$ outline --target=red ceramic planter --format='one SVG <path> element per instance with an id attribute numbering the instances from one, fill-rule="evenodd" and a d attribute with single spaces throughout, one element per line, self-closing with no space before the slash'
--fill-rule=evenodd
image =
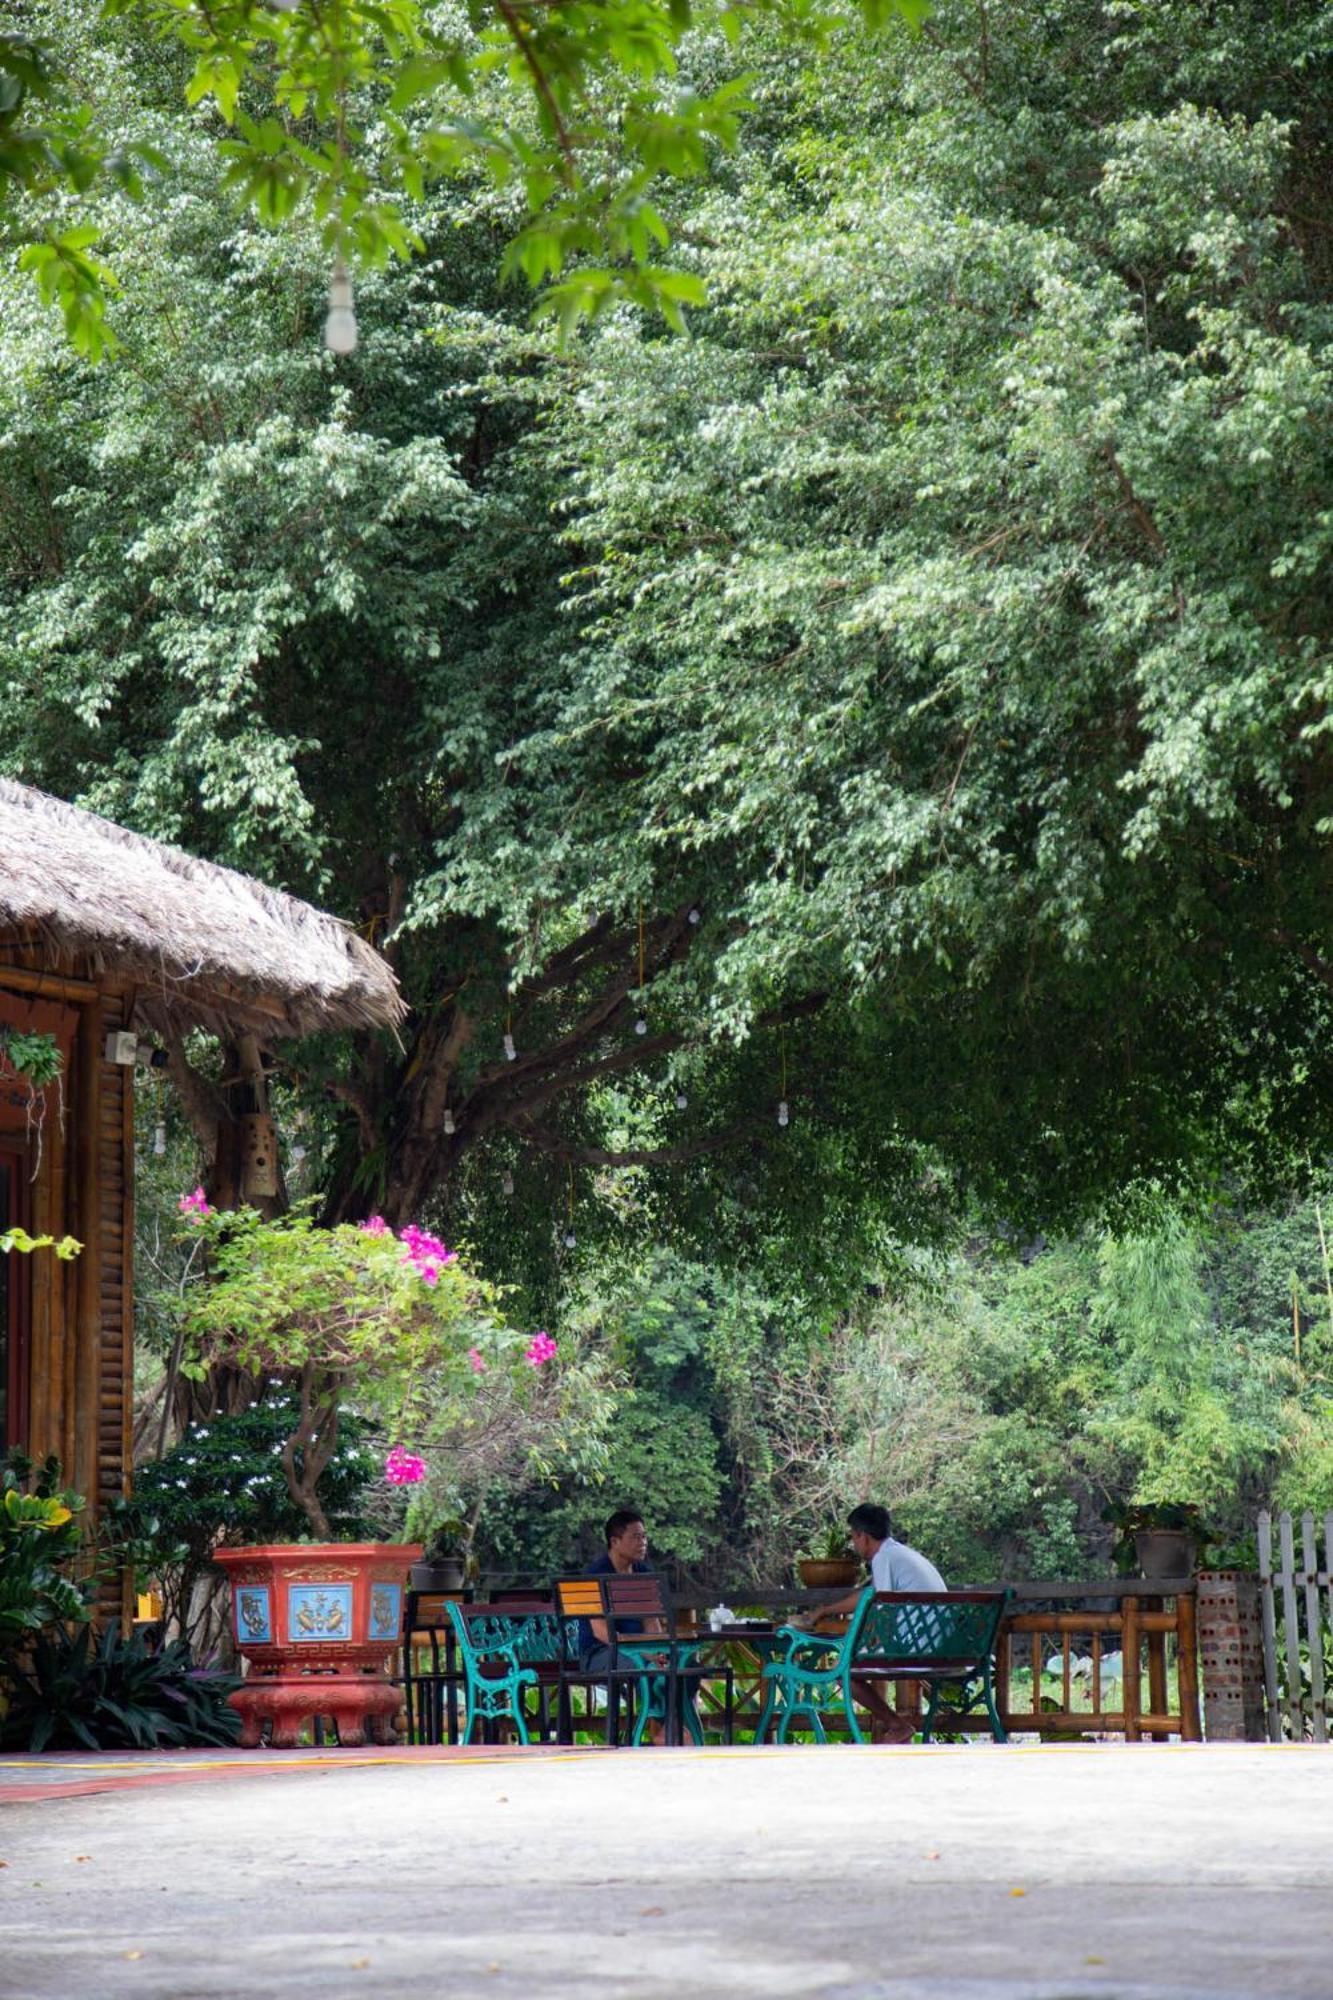
<path id="1" fill-rule="evenodd" d="M 265 1721 L 271 1724 L 274 1745 L 293 1745 L 301 1722 L 316 1713 L 336 1718 L 342 1744 L 363 1742 L 368 1723 L 379 1738 L 387 1734 L 399 1693 L 385 1678 L 391 1657 L 400 1643 L 408 1567 L 423 1553 L 419 1544 L 293 1544 L 216 1550 L 214 1558 L 230 1579 L 233 1636 L 250 1669 L 245 1685 L 231 1698 L 245 1722 L 242 1744 L 258 1745 Z"/>

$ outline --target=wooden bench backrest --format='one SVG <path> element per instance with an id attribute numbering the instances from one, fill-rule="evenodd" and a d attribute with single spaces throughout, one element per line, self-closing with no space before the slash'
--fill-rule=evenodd
<path id="1" fill-rule="evenodd" d="M 934 1593 L 878 1593 L 868 1602 L 852 1646 L 856 1661 L 918 1662 L 924 1666 L 967 1665 L 985 1660 L 993 1651 L 1008 1594 L 1007 1590 Z"/>

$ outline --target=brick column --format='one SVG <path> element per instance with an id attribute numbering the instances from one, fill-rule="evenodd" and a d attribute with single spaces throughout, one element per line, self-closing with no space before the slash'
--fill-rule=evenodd
<path id="1" fill-rule="evenodd" d="M 1264 1740 L 1263 1660 L 1257 1577 L 1244 1571 L 1200 1571 L 1197 1575 L 1197 1637 L 1204 1710 L 1204 1733 L 1207 1740 Z"/>

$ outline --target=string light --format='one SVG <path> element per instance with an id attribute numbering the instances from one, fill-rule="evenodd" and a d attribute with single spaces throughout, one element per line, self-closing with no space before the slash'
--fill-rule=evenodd
<path id="1" fill-rule="evenodd" d="M 789 1125 L 789 1105 L 785 1099 L 779 1101 L 777 1112 L 777 1122 L 780 1127 L 785 1128 Z"/>
<path id="2" fill-rule="evenodd" d="M 641 1007 L 646 986 L 645 967 L 645 931 L 643 906 L 640 902 L 638 916 L 638 955 L 639 989 Z M 646 1035 L 648 1030 L 646 1015 L 641 1011 L 634 1024 L 634 1032 L 640 1036 Z"/>
<path id="3" fill-rule="evenodd" d="M 326 347 L 332 352 L 343 355 L 350 354 L 356 350 L 358 339 L 358 329 L 354 310 L 351 279 L 342 260 L 338 259 L 334 264 L 329 293 L 329 311 L 326 319 L 324 333 Z"/>
<path id="4" fill-rule="evenodd" d="M 446 1106 L 443 1115 L 443 1129 L 446 1135 L 453 1135 L 456 1129 L 456 1124 L 451 1108 Z"/>

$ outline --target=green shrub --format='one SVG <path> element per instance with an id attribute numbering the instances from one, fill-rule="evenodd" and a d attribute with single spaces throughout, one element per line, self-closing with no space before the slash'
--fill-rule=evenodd
<path id="1" fill-rule="evenodd" d="M 74 1580 L 68 1573 L 81 1548 L 80 1514 L 85 1504 L 79 1496 L 61 1489 L 59 1463 L 51 1456 L 38 1465 L 21 1452 L 13 1450 L 0 1468 L 0 1678 L 12 1670 L 11 1663 L 27 1649 L 35 1634 L 48 1624 L 84 1622 L 88 1616 L 88 1586 Z"/>
<path id="2" fill-rule="evenodd" d="M 226 1698 L 240 1683 L 239 1678 L 195 1666 L 190 1648 L 179 1640 L 152 1651 L 139 1634 L 125 1640 L 114 1627 L 107 1627 L 96 1640 L 87 1624 L 73 1633 L 60 1629 L 36 1637 L 27 1660 L 14 1677 L 8 1710 L 0 1722 L 0 1745 L 32 1752 L 63 1749 L 160 1748 L 232 1744 L 240 1732 L 240 1719 Z"/>

